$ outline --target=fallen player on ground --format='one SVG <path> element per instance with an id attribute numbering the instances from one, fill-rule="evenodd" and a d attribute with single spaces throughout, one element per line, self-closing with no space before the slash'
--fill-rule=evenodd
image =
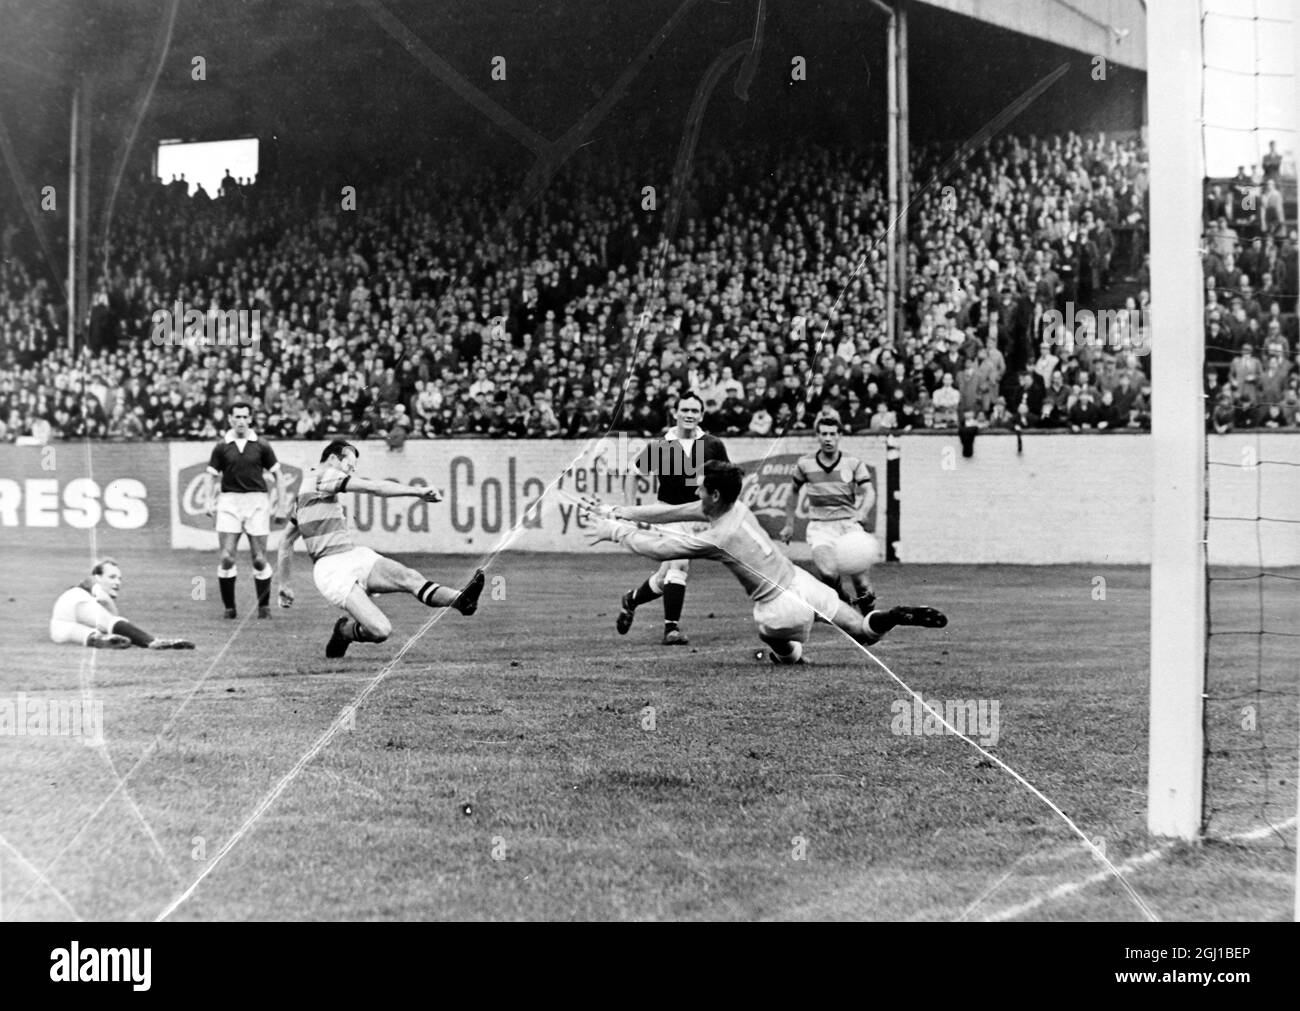
<path id="1" fill-rule="evenodd" d="M 187 640 L 159 638 L 146 632 L 118 614 L 116 603 L 122 584 L 122 568 L 112 559 L 103 559 L 94 565 L 90 578 L 63 592 L 55 602 L 49 628 L 51 640 L 57 644 L 72 644 L 95 648 L 129 649 L 132 645 L 156 650 L 173 649 L 195 649 L 194 643 Z"/>

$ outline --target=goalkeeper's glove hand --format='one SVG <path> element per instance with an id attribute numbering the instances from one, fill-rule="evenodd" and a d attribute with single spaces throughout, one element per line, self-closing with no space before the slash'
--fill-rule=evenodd
<path id="1" fill-rule="evenodd" d="M 587 517 L 593 517 L 599 520 L 608 519 L 618 519 L 617 507 L 613 505 L 608 505 L 593 497 L 584 497 L 581 501 L 580 512 Z"/>
<path id="2" fill-rule="evenodd" d="M 594 545 L 607 540 L 618 544 L 633 528 L 627 524 L 610 518 L 602 518 L 597 521 L 595 525 L 586 532 L 586 536 L 590 544 Z"/>

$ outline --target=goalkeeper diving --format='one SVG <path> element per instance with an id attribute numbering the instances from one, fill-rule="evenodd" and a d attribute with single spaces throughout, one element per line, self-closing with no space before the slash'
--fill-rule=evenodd
<path id="1" fill-rule="evenodd" d="M 793 563 L 772 541 L 748 507 L 739 501 L 744 472 L 735 465 L 711 460 L 704 465 L 698 502 L 679 505 L 609 506 L 594 504 L 587 507 L 600 517 L 587 536 L 593 544 L 609 540 L 650 559 L 705 558 L 723 563 L 737 578 L 753 600 L 753 617 L 772 664 L 803 664 L 803 645 L 817 619 L 832 623 L 860 643 L 870 646 L 899 625 L 941 628 L 947 624 L 946 616 L 931 607 L 900 606 L 861 614 L 837 596 L 836 591 Z M 699 533 L 642 531 L 633 522 L 672 523 L 701 520 L 709 525 Z"/>

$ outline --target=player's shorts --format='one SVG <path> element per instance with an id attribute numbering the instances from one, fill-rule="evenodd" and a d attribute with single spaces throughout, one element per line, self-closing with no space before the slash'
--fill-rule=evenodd
<path id="1" fill-rule="evenodd" d="M 246 533 L 251 536 L 268 536 L 270 532 L 270 495 L 266 492 L 220 492 L 217 500 L 216 529 L 217 533 Z"/>
<path id="2" fill-rule="evenodd" d="M 680 521 L 671 523 L 655 524 L 651 526 L 652 531 L 663 531 L 677 533 L 697 534 L 706 531 L 710 525 L 706 522 L 694 521 Z M 689 567 L 689 559 L 673 559 L 662 562 L 659 569 L 660 573 L 664 573 L 673 568 L 684 569 Z"/>
<path id="3" fill-rule="evenodd" d="M 119 618 L 100 604 L 91 593 L 80 587 L 74 587 L 67 590 L 57 599 L 52 612 L 49 628 L 51 641 L 62 644 L 69 643 L 84 646 L 90 634 L 96 631 L 109 632 Z M 86 624 L 91 620 L 95 624 Z"/>
<path id="4" fill-rule="evenodd" d="M 364 546 L 355 546 L 346 551 L 325 556 L 314 564 L 313 575 L 317 589 L 328 602 L 338 607 L 343 607 L 353 587 L 359 584 L 364 590 L 370 572 L 381 556 L 372 549 Z"/>
<path id="5" fill-rule="evenodd" d="M 863 529 L 860 523 L 851 519 L 819 520 L 810 519 L 807 523 L 805 539 L 811 549 L 822 546 L 833 548 L 836 542 L 848 533 Z"/>
<path id="6" fill-rule="evenodd" d="M 753 617 L 760 635 L 764 637 L 804 642 L 819 614 L 829 620 L 834 614 L 841 602 L 835 591 L 803 569 L 796 567 L 794 579 L 789 587 L 771 600 L 755 603 L 753 610 Z"/>

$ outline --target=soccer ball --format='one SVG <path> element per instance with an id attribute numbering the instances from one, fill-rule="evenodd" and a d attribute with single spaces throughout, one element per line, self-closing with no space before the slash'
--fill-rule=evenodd
<path id="1" fill-rule="evenodd" d="M 875 536 L 859 528 L 846 534 L 835 541 L 834 554 L 838 573 L 842 576 L 852 576 L 866 573 L 872 566 L 880 561 L 882 556 L 880 545 Z"/>

